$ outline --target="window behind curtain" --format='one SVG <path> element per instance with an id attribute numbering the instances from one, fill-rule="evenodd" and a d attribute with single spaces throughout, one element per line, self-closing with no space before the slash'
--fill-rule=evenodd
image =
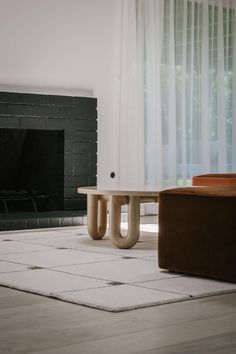
<path id="1" fill-rule="evenodd" d="M 162 181 L 156 181 L 166 184 L 186 184 L 190 183 L 192 175 L 210 172 L 224 172 L 233 170 L 233 151 L 236 147 L 232 133 L 235 122 L 234 102 L 235 92 L 235 38 L 236 34 L 235 17 L 235 9 L 225 5 L 226 2 L 216 1 L 164 0 L 137 0 L 137 6 L 139 55 L 144 57 L 139 62 L 143 64 L 145 135 L 146 184 L 156 182 L 155 175 L 162 164 Z M 151 150 L 149 136 L 153 135 L 153 115 L 161 121 L 160 127 L 162 136 L 153 148 L 162 150 L 162 159 L 158 161 L 151 161 L 150 154 Z M 158 67 L 160 71 L 160 83 L 155 85 L 160 88 L 160 103 L 161 108 L 160 117 L 157 112 L 151 112 L 150 107 L 154 107 L 152 102 L 155 98 L 155 86 L 153 82 L 158 77 L 154 74 Z M 154 60 L 160 50 L 160 61 Z M 149 167 L 153 162 L 157 168 Z M 157 33 L 161 30 L 161 36 Z"/>

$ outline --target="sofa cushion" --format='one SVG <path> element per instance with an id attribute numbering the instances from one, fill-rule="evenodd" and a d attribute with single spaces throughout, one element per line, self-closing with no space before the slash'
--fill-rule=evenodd
<path id="1" fill-rule="evenodd" d="M 192 185 L 195 186 L 223 186 L 221 187 L 228 186 L 235 186 L 236 188 L 236 174 L 234 173 L 227 173 L 223 174 L 205 174 L 197 176 L 193 176 L 192 179 Z"/>

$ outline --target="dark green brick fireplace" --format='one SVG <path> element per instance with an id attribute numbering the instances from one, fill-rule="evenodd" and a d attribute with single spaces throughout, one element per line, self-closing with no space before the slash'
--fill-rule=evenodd
<path id="1" fill-rule="evenodd" d="M 45 209 L 57 211 L 82 210 L 86 209 L 86 199 L 77 193 L 77 187 L 82 186 L 96 185 L 97 161 L 97 102 L 95 98 L 65 96 L 4 92 L 0 92 L 0 157 L 2 165 L 0 171 L 0 193 L 15 189 L 17 193 L 22 189 L 31 192 L 40 188 L 39 194 L 51 194 L 51 201 Z M 49 184 L 45 191 L 40 185 L 45 182 Z M 22 160 L 26 161 L 22 165 L 17 158 Z M 27 179 L 31 180 L 27 186 Z M 34 173 L 34 178 L 29 176 Z"/>

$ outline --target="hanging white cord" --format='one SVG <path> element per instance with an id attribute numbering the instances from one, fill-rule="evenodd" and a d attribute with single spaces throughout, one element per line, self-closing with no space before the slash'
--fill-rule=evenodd
<path id="1" fill-rule="evenodd" d="M 220 172 L 227 172 L 226 159 L 226 127 L 225 104 L 225 95 L 224 90 L 225 86 L 224 81 L 225 76 L 224 73 L 224 44 L 223 21 L 223 7 L 222 0 L 219 0 L 218 11 L 218 41 L 217 64 L 217 109 L 218 131 L 218 153 L 219 159 L 218 163 L 219 163 L 218 167 Z"/>
<path id="2" fill-rule="evenodd" d="M 201 138 L 202 153 L 201 151 L 202 157 L 202 171 L 205 173 L 210 172 L 210 150 L 209 141 L 210 137 L 209 130 L 209 105 L 211 104 L 211 100 L 209 103 L 209 85 L 210 75 L 209 75 L 211 68 L 209 68 L 209 6 L 207 2 L 202 3 L 202 49 L 201 58 L 202 62 L 201 81 L 201 101 L 202 105 L 201 110 L 201 132 L 202 140 Z"/>

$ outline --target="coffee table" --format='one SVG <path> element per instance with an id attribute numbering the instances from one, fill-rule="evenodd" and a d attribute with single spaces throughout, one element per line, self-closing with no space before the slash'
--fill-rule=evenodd
<path id="1" fill-rule="evenodd" d="M 139 229 L 140 225 L 140 203 L 158 202 L 158 197 L 159 191 L 146 189 L 142 190 L 114 189 L 116 190 L 104 189 L 99 189 L 95 187 L 79 187 L 78 192 L 87 195 L 87 219 L 88 233 L 95 241 L 103 238 L 106 232 L 107 224 L 107 205 L 109 202 L 109 236 L 112 243 L 117 247 L 127 249 L 135 245 L 139 239 L 140 231 Z M 123 236 L 121 233 L 120 225 L 121 219 L 121 205 L 128 205 L 128 230 L 127 234 Z"/>

